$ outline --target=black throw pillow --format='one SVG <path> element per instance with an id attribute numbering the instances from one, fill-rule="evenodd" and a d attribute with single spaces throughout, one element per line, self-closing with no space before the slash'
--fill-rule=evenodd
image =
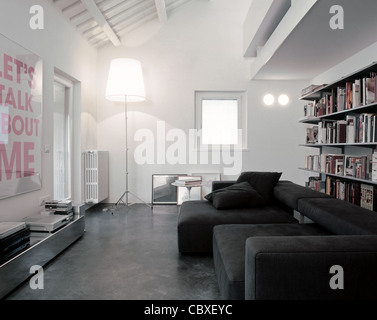
<path id="1" fill-rule="evenodd" d="M 247 182 L 264 198 L 266 204 L 270 202 L 272 198 L 273 189 L 278 182 L 282 174 L 281 172 L 243 172 L 236 181 L 236 183 Z"/>
<path id="2" fill-rule="evenodd" d="M 204 197 L 211 202 L 216 209 L 225 209 L 246 208 L 255 207 L 263 205 L 265 201 L 261 195 L 247 182 L 243 182 L 241 183 L 235 184 L 228 187 L 216 190 L 209 194 Z"/>

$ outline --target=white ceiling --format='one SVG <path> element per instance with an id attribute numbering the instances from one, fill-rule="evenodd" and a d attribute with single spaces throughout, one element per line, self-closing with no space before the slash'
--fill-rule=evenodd
<path id="1" fill-rule="evenodd" d="M 251 0 L 249 16 L 259 21 L 258 24 L 268 31 L 269 38 L 262 43 L 252 43 L 252 39 L 248 39 L 248 43 L 244 43 L 246 58 L 251 56 L 248 52 L 253 51 L 254 58 L 251 68 L 251 79 L 282 80 L 294 80 L 311 79 L 377 41 L 377 11 L 376 0 L 292 0 L 288 10 L 279 5 L 282 0 Z M 70 22 L 94 47 L 98 48 L 106 44 L 111 43 L 116 46 L 120 44 L 121 37 L 145 23 L 154 19 L 164 24 L 168 21 L 170 13 L 176 9 L 185 10 L 183 4 L 193 0 L 50 0 Z M 332 5 L 340 5 L 344 10 L 344 30 L 331 30 L 329 23 L 332 16 L 329 11 Z M 280 15 L 276 12 L 271 16 L 272 11 L 281 7 L 282 11 Z M 261 37 L 260 29 L 253 37 Z M 250 50 L 250 44 L 259 50 Z M 366 61 L 367 65 L 373 61 Z M 254 24 L 254 28 L 260 28 Z M 263 36 L 267 36 L 265 30 Z M 270 6 L 270 10 L 265 10 Z"/>
<path id="2" fill-rule="evenodd" d="M 154 19 L 158 19 L 162 24 L 166 23 L 170 12 L 181 6 L 185 3 L 192 0 L 50 0 L 62 13 L 75 28 L 95 47 L 100 47 L 111 42 L 115 45 L 119 45 L 122 36 L 143 24 Z"/>
<path id="3" fill-rule="evenodd" d="M 327 70 L 369 46 L 377 42 L 377 0 L 317 0 L 314 4 L 287 36 L 266 56 L 263 51 L 268 45 L 268 41 L 260 52 L 260 56 L 255 59 L 252 67 L 253 79 L 279 80 L 283 79 L 296 80 L 311 79 Z M 335 15 L 330 13 L 330 8 L 334 5 L 340 5 L 344 11 L 344 29 L 334 30 L 330 28 L 330 19 Z M 284 33 L 282 27 L 288 25 L 290 21 L 283 21 L 281 25 L 276 28 L 275 33 Z M 303 5 L 303 0 L 297 0 L 292 5 L 291 10 L 296 5 Z M 365 61 L 365 66 L 370 64 L 374 61 Z M 312 0 L 304 0 L 308 3 Z M 269 37 L 271 41 L 276 39 Z M 289 13 L 288 9 L 287 18 Z"/>

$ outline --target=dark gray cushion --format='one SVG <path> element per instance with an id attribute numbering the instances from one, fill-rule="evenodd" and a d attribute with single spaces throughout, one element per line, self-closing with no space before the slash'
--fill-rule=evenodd
<path id="1" fill-rule="evenodd" d="M 222 180 L 220 181 L 213 181 L 212 184 L 212 191 L 213 191 L 227 187 L 228 187 L 236 183 L 236 180 Z"/>
<path id="2" fill-rule="evenodd" d="M 266 204 L 271 202 L 273 196 L 272 194 L 274 186 L 277 184 L 282 174 L 281 172 L 259 172 L 251 171 L 249 172 L 243 172 L 236 181 L 236 183 L 245 182 L 249 182 L 252 187 L 259 192 L 259 193 L 265 200 Z"/>
<path id="3" fill-rule="evenodd" d="M 223 225 L 214 227 L 213 238 L 213 254 L 216 273 L 222 298 L 227 299 L 237 300 L 245 298 L 245 246 L 246 240 L 250 237 L 262 236 L 266 237 L 277 236 L 294 236 L 317 235 L 328 235 L 329 232 L 315 224 L 290 224 L 248 225 Z"/>
<path id="4" fill-rule="evenodd" d="M 294 183 L 290 181 L 279 181 L 276 185 L 273 190 L 273 194 L 276 200 L 295 210 L 298 210 L 298 200 L 304 198 L 333 198 L 328 195 Z"/>
<path id="5" fill-rule="evenodd" d="M 336 234 L 343 235 L 358 235 L 377 234 L 377 213 L 342 200 L 331 198 L 323 198 L 311 199 L 307 198 L 298 200 L 298 211 L 317 223 Z"/>
<path id="6" fill-rule="evenodd" d="M 263 197 L 247 182 L 240 183 L 234 184 L 228 187 L 216 190 L 205 196 L 206 199 L 211 202 L 216 209 L 228 209 L 243 208 L 256 207 L 264 205 L 265 201 Z"/>
<path id="7" fill-rule="evenodd" d="M 208 200 L 184 201 L 180 208 L 178 219 L 178 247 L 180 252 L 212 252 L 212 230 L 215 225 L 228 224 L 257 224 L 280 223 L 299 223 L 293 216 L 282 209 L 276 206 L 271 205 L 260 208 L 245 208 L 237 209 L 217 210 Z"/>

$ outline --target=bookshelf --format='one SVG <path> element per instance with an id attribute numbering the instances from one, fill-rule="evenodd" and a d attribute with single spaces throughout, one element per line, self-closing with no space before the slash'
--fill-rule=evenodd
<path id="1" fill-rule="evenodd" d="M 359 205 L 375 211 L 377 207 L 377 63 L 375 62 L 362 69 L 341 78 L 331 84 L 313 85 L 302 90 L 301 100 L 308 102 L 304 107 L 304 117 L 299 119 L 299 123 L 306 125 L 306 140 L 300 146 L 317 150 L 314 154 L 306 156 L 304 167 L 298 169 L 313 173 L 317 176 L 310 177 L 307 186 L 333 196 Z"/>

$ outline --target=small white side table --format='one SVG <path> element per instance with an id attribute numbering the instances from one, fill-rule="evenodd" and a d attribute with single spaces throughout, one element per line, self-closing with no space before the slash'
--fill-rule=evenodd
<path id="1" fill-rule="evenodd" d="M 174 186 L 179 187 L 183 187 L 187 188 L 189 195 L 189 202 L 191 199 L 191 189 L 197 187 L 201 187 L 205 184 L 201 183 L 185 185 L 182 185 L 175 182 L 171 184 Z"/>

